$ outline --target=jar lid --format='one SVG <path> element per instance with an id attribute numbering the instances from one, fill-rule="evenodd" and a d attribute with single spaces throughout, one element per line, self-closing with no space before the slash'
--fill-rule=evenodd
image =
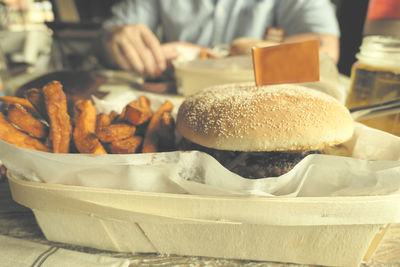
<path id="1" fill-rule="evenodd" d="M 382 63 L 400 65 L 400 38 L 393 37 L 389 36 L 381 36 L 373 35 L 371 36 L 367 36 L 363 38 L 362 44 L 360 48 L 360 52 L 355 56 L 360 60 L 373 60 Z"/>

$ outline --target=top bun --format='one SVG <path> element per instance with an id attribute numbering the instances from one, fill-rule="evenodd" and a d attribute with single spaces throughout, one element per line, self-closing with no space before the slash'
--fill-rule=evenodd
<path id="1" fill-rule="evenodd" d="M 229 48 L 229 55 L 233 56 L 238 55 L 250 55 L 253 47 L 264 47 L 271 46 L 279 44 L 274 42 L 264 40 L 251 38 L 247 37 L 241 37 L 236 39 L 231 43 L 231 44 Z"/>
<path id="2" fill-rule="evenodd" d="M 257 87 L 252 83 L 245 83 L 241 84 L 230 84 L 211 87 L 187 98 L 180 106 L 177 117 L 177 128 L 184 137 L 203 146 L 221 150 L 246 151 L 289 151 L 320 150 L 328 146 L 339 144 L 349 139 L 353 133 L 353 120 L 348 110 L 342 104 L 332 97 L 324 93 L 298 85 L 278 85 Z"/>

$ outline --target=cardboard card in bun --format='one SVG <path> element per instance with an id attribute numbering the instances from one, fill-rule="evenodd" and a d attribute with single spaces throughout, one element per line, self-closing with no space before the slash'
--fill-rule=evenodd
<path id="1" fill-rule="evenodd" d="M 304 42 L 289 43 L 266 47 L 256 47 L 252 48 L 253 64 L 254 65 L 255 81 L 257 86 L 288 83 L 301 83 L 319 81 L 319 40 L 309 40 Z"/>

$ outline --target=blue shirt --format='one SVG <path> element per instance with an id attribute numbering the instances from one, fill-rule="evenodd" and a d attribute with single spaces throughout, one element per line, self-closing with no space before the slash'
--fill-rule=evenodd
<path id="1" fill-rule="evenodd" d="M 104 27 L 138 23 L 143 23 L 155 32 L 158 26 L 162 26 L 162 42 L 180 41 L 193 43 L 204 46 L 211 46 L 230 43 L 238 37 L 250 37 L 263 39 L 267 27 L 273 26 L 285 29 L 287 36 L 302 33 L 318 33 L 339 36 L 339 29 L 335 14 L 335 9 L 329 0 L 125 0 L 112 7 L 112 17 L 104 23 Z"/>

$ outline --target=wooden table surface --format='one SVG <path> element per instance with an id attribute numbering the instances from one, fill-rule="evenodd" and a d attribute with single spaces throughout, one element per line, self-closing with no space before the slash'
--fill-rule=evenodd
<path id="1" fill-rule="evenodd" d="M 254 267 L 262 266 L 277 267 L 279 266 L 306 267 L 306 265 L 289 264 L 251 261 L 243 260 L 221 259 L 198 257 L 170 256 L 165 256 L 154 254 L 142 254 L 120 253 L 111 252 L 59 243 L 51 242 L 46 240 L 36 222 L 33 214 L 30 210 L 18 204 L 12 200 L 7 180 L 0 178 L 0 235 L 8 236 L 63 248 L 87 253 L 98 254 L 119 258 L 129 259 L 131 263 L 130 266 L 201 266 L 241 266 Z M 393 224 L 389 229 L 384 237 L 375 253 L 368 263 L 362 264 L 363 267 L 394 266 L 400 266 L 400 224 Z"/>

